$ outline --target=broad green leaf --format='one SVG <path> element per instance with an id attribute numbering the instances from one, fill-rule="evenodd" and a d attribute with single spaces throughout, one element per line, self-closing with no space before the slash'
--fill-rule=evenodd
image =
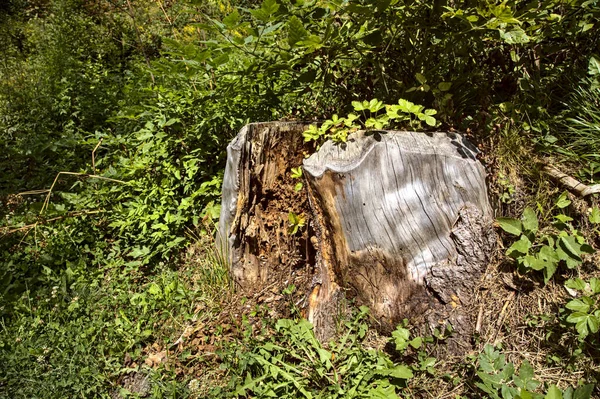
<path id="1" fill-rule="evenodd" d="M 513 235 L 518 236 L 522 234 L 522 225 L 521 221 L 516 219 L 502 217 L 497 219 L 499 226 L 505 231 Z"/>
<path id="2" fill-rule="evenodd" d="M 508 255 L 516 259 L 520 254 L 527 254 L 532 245 L 529 239 L 525 236 L 521 236 L 521 238 L 510 246 L 507 251 Z"/>
<path id="3" fill-rule="evenodd" d="M 573 396 L 574 390 L 572 386 L 568 386 L 563 393 L 563 399 L 573 399 Z"/>
<path id="4" fill-rule="evenodd" d="M 377 121 L 376 119 L 371 117 L 372 118 L 368 118 L 365 122 L 365 127 L 369 128 L 376 127 L 377 123 Z"/>
<path id="5" fill-rule="evenodd" d="M 548 390 L 548 391 L 544 399 L 563 399 L 562 392 L 558 389 L 556 385 L 552 385 Z"/>
<path id="6" fill-rule="evenodd" d="M 525 266 L 537 271 L 543 270 L 546 268 L 546 264 L 547 262 L 542 259 L 541 259 L 536 256 L 530 255 L 526 255 L 523 259 L 523 263 Z"/>
<path id="7" fill-rule="evenodd" d="M 436 125 L 436 119 L 431 116 L 426 116 L 425 121 L 426 124 L 433 127 Z"/>
<path id="8" fill-rule="evenodd" d="M 359 101 L 352 101 L 352 103 L 351 103 L 355 111 L 362 111 L 367 109 L 368 107 L 368 102 L 366 105 Z"/>
<path id="9" fill-rule="evenodd" d="M 532 399 L 533 397 L 530 391 L 526 390 L 521 390 L 517 396 L 516 395 L 515 399 Z"/>
<path id="10" fill-rule="evenodd" d="M 412 373 L 411 369 L 404 365 L 398 365 L 391 369 L 383 370 L 384 374 L 395 378 L 404 379 L 409 379 L 413 377 L 413 373 Z M 379 375 L 382 372 L 378 372 Z"/>
<path id="11" fill-rule="evenodd" d="M 571 236 L 563 236 L 559 238 L 559 243 L 562 249 L 572 258 L 578 261 L 582 261 L 581 260 L 580 256 L 582 252 L 580 251 L 581 245 L 577 243 L 575 237 Z"/>
<path id="12" fill-rule="evenodd" d="M 589 312 L 590 308 L 589 304 L 585 303 L 583 300 L 579 299 L 574 299 L 567 303 L 566 308 L 573 310 L 577 312 L 581 312 L 585 313 Z"/>
<path id="13" fill-rule="evenodd" d="M 590 58 L 588 65 L 588 74 L 592 76 L 600 75 L 600 57 L 595 56 L 597 55 L 592 55 Z"/>
<path id="14" fill-rule="evenodd" d="M 536 212 L 532 208 L 528 207 L 524 211 L 521 219 L 522 221 L 523 229 L 526 231 L 530 231 L 534 233 L 538 231 L 538 217 Z"/>
<path id="15" fill-rule="evenodd" d="M 241 18 L 240 13 L 236 10 L 235 10 L 222 20 L 223 24 L 228 28 L 231 29 L 235 28 L 238 24 Z"/>
<path id="16" fill-rule="evenodd" d="M 574 393 L 573 395 L 573 399 L 590 399 L 593 391 L 594 389 L 594 385 L 592 384 L 586 384 L 588 385 L 583 385 L 577 388 Z"/>
<path id="17" fill-rule="evenodd" d="M 451 82 L 442 82 L 437 85 L 438 89 L 443 92 L 447 91 L 451 88 L 452 84 Z"/>
<path id="18" fill-rule="evenodd" d="M 587 317 L 587 321 L 589 329 L 592 333 L 597 333 L 599 329 L 600 323 L 600 322 L 599 318 L 594 315 L 590 315 Z"/>
<path id="19" fill-rule="evenodd" d="M 560 215 L 556 215 L 555 218 L 556 219 L 563 223 L 567 223 L 568 222 L 573 221 L 573 218 L 572 218 L 568 216 L 563 214 L 558 214 Z"/>
<path id="20" fill-rule="evenodd" d="M 421 85 L 427 82 L 427 78 L 422 74 L 420 73 L 416 73 L 415 77 L 416 79 Z"/>
<path id="21" fill-rule="evenodd" d="M 547 262 L 546 266 L 543 272 L 544 276 L 544 283 L 547 284 L 553 276 L 555 273 L 557 269 L 558 263 L 554 262 Z"/>
<path id="22" fill-rule="evenodd" d="M 323 47 L 322 38 L 316 35 L 309 35 L 306 39 L 298 43 L 306 47 L 309 52 L 315 51 Z"/>
<path id="23" fill-rule="evenodd" d="M 540 250 L 538 256 L 542 259 L 546 260 L 550 262 L 557 262 L 560 260 L 556 252 L 552 247 L 548 245 L 544 245 Z"/>
<path id="24" fill-rule="evenodd" d="M 556 206 L 561 209 L 562 209 L 570 205 L 572 203 L 571 202 L 568 198 L 567 192 L 563 192 L 559 197 L 556 203 Z"/>
<path id="25" fill-rule="evenodd" d="M 593 294 L 599 294 L 600 292 L 600 279 L 598 278 L 591 278 L 589 281 L 589 283 L 590 289 Z"/>
<path id="26" fill-rule="evenodd" d="M 534 372 L 533 368 L 529 362 L 526 359 L 521 365 L 518 376 L 515 377 L 515 383 L 519 388 L 526 389 L 535 389 L 537 386 L 537 382 L 533 380 Z"/>
<path id="27" fill-rule="evenodd" d="M 588 315 L 587 313 L 579 312 L 574 312 L 567 317 L 567 322 L 575 324 L 584 321 L 582 322 L 587 322 L 586 320 Z"/>
<path id="28" fill-rule="evenodd" d="M 413 347 L 413 348 L 418 349 L 421 347 L 422 343 L 422 339 L 421 337 L 417 337 L 413 339 L 408 343 Z"/>
<path id="29" fill-rule="evenodd" d="M 295 46 L 299 42 L 303 41 L 308 35 L 308 34 L 302 23 L 298 17 L 292 16 L 289 20 L 287 24 L 288 30 L 288 44 L 291 46 Z"/>
<path id="30" fill-rule="evenodd" d="M 512 388 L 505 384 L 502 384 L 501 389 L 502 399 L 510 399 L 514 398 L 517 393 L 516 389 Z"/>
<path id="31" fill-rule="evenodd" d="M 379 384 L 375 387 L 370 389 L 367 394 L 366 397 L 374 399 L 398 399 L 394 386 L 390 384 L 384 385 L 386 384 Z"/>
<path id="32" fill-rule="evenodd" d="M 500 30 L 500 37 L 508 44 L 521 44 L 528 43 L 531 39 L 522 28 L 518 28 L 511 31 L 507 32 Z"/>
<path id="33" fill-rule="evenodd" d="M 331 360 L 332 356 L 332 353 L 325 349 L 319 348 L 317 350 L 321 363 L 325 363 L 330 360 Z"/>
<path id="34" fill-rule="evenodd" d="M 589 221 L 594 224 L 600 224 L 600 208 L 596 206 L 597 207 L 593 207 L 590 213 L 589 217 Z"/>
<path id="35" fill-rule="evenodd" d="M 576 329 L 581 338 L 585 338 L 589 333 L 588 329 L 587 316 L 585 319 L 581 320 L 576 323 Z"/>
<path id="36" fill-rule="evenodd" d="M 273 14 L 278 11 L 279 7 L 280 7 L 275 0 L 264 0 L 260 8 L 255 10 L 252 10 L 251 13 L 255 18 L 264 22 L 268 22 L 272 17 Z"/>
<path id="37" fill-rule="evenodd" d="M 372 99 L 369 103 L 368 110 L 373 113 L 377 112 L 385 107 L 382 101 L 376 99 Z"/>
<path id="38" fill-rule="evenodd" d="M 586 286 L 585 281 L 579 278 L 573 278 L 575 279 L 570 279 L 566 281 L 564 285 L 569 288 L 573 289 L 584 292 Z"/>

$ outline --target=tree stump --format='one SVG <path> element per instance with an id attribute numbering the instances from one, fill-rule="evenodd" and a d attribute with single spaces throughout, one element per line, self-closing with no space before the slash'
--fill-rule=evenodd
<path id="1" fill-rule="evenodd" d="M 354 133 L 345 144 L 326 143 L 306 160 L 304 153 L 312 151 L 303 143 L 301 133 L 307 125 L 295 123 L 251 124 L 244 128 L 228 148 L 228 159 L 223 188 L 223 202 L 220 221 L 221 243 L 227 252 L 233 278 L 239 289 L 266 297 L 277 298 L 285 287 L 293 283 L 296 288 L 295 302 L 314 325 L 317 336 L 325 340 L 334 334 L 336 317 L 346 298 L 354 298 L 369 307 L 381 330 L 389 333 L 404 317 L 431 328 L 450 322 L 458 334 L 458 342 L 470 335 L 474 324 L 473 316 L 468 310 L 477 284 L 495 246 L 492 212 L 488 200 L 484 168 L 476 158 L 477 150 L 458 134 L 385 131 Z M 288 212 L 305 215 L 307 225 L 296 234 L 289 234 Z M 305 188 L 296 194 L 290 170 L 303 164 Z"/>

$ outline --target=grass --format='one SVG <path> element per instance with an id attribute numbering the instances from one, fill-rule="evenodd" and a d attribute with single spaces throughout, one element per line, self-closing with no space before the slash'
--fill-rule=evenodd
<path id="1" fill-rule="evenodd" d="M 594 80 L 590 79 L 584 79 L 568 100 L 566 104 L 568 111 L 566 112 L 561 124 L 563 131 L 559 133 L 564 146 L 578 155 L 584 158 L 597 158 L 600 151 L 600 88 L 597 83 L 594 86 Z"/>

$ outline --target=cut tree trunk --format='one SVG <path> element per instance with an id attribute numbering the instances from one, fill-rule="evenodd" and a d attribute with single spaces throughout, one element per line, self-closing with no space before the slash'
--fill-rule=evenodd
<path id="1" fill-rule="evenodd" d="M 457 343 L 464 342 L 473 330 L 475 322 L 469 308 L 479 280 L 495 247 L 492 212 L 488 200 L 484 168 L 476 158 L 476 149 L 459 135 L 450 133 L 424 133 L 389 131 L 354 133 L 345 144 L 326 143 L 306 160 L 304 154 L 312 152 L 303 141 L 301 133 L 307 125 L 298 123 L 273 123 L 247 125 L 228 148 L 228 162 L 225 174 L 220 225 L 221 243 L 227 252 L 233 278 L 238 288 L 265 301 L 280 298 L 282 290 L 293 284 L 296 289 L 293 300 L 315 327 L 319 339 L 327 339 L 334 334 L 337 314 L 344 311 L 345 299 L 353 299 L 369 307 L 380 329 L 388 333 L 404 318 L 432 329 L 449 322 L 457 332 Z M 304 189 L 295 193 L 290 170 L 304 164 Z M 289 212 L 304 216 L 307 223 L 292 235 L 287 217 Z"/>

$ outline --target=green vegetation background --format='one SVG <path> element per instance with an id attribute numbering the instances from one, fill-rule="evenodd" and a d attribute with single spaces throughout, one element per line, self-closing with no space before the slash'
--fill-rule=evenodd
<path id="1" fill-rule="evenodd" d="M 198 316 L 195 305 L 229 289 L 223 266 L 209 259 L 202 262 L 202 276 L 191 284 L 182 254 L 189 244 L 210 233 L 210 222 L 217 218 L 226 144 L 244 124 L 255 121 L 324 119 L 352 111 L 352 102 L 376 98 L 391 105 L 401 98 L 437 111 L 438 128 L 469 132 L 471 139 L 494 151 L 498 171 L 514 170 L 528 179 L 535 175 L 535 160 L 519 158 L 532 153 L 561 158 L 586 183 L 598 177 L 600 141 L 599 81 L 600 77 L 600 3 L 592 0 L 503 1 L 303 0 L 123 0 L 7 0 L 0 5 L 0 396 L 14 398 L 109 397 L 115 390 L 115 380 L 130 371 L 123 365 L 127 356 L 142 364 L 143 348 L 154 342 L 172 339 L 184 322 Z M 152 376 L 154 397 L 185 397 L 191 395 L 189 377 L 162 368 Z"/>

